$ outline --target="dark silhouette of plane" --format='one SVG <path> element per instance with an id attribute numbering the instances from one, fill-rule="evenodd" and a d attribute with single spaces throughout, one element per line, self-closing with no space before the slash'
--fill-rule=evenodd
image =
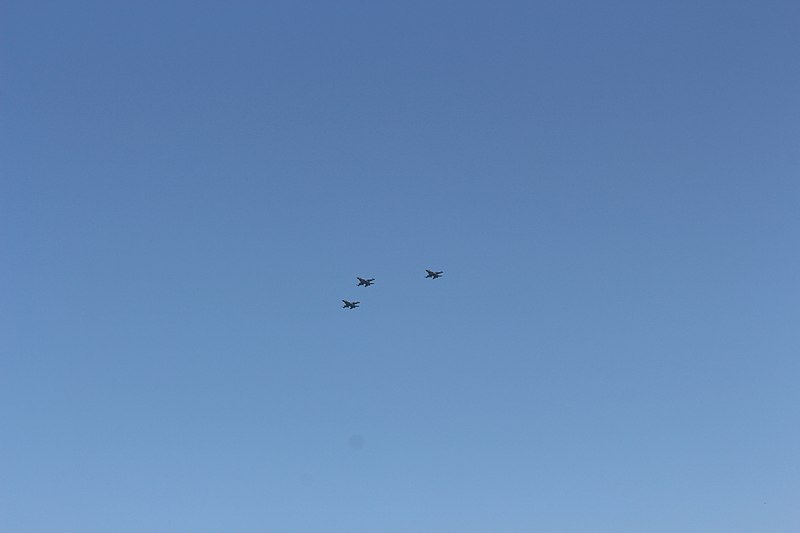
<path id="1" fill-rule="evenodd" d="M 346 300 L 342 300 L 344 304 L 342 308 L 355 309 L 359 306 L 360 302 L 356 301 L 355 302 L 351 302 Z"/>
<path id="2" fill-rule="evenodd" d="M 425 269 L 427 273 L 426 278 L 438 279 L 443 273 L 443 271 L 439 271 L 437 272 Z"/>
<path id="3" fill-rule="evenodd" d="M 365 279 L 357 276 L 358 282 L 357 286 L 362 286 L 368 287 L 374 284 L 374 278 L 369 279 Z"/>

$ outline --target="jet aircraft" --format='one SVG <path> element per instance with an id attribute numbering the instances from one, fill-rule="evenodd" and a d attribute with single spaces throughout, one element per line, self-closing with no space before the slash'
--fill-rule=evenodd
<path id="1" fill-rule="evenodd" d="M 439 271 L 437 272 L 425 269 L 427 273 L 426 278 L 438 279 L 443 273 L 443 271 Z"/>
<path id="2" fill-rule="evenodd" d="M 368 287 L 374 284 L 374 278 L 369 279 L 365 279 L 357 276 L 358 282 L 357 286 L 362 286 Z"/>
<path id="3" fill-rule="evenodd" d="M 355 302 L 351 302 L 346 300 L 342 300 L 344 304 L 342 308 L 355 309 L 359 306 L 360 302 L 356 301 Z"/>

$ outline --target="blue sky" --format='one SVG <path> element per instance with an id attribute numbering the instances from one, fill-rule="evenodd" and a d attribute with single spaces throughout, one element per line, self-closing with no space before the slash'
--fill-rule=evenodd
<path id="1" fill-rule="evenodd" d="M 800 524 L 800 328 L 800 76 L 797 2 L 85 2 L 9 2 L 0 7 L 0 277 L 0 531 L 7 532 L 599 532 L 796 532 Z M 375 287 L 357 289 L 354 276 L 376 277 Z M 363 301 L 356 312 L 340 309 L 341 298 Z M 424 280 L 425 267 L 446 271 L 439 281 Z"/>

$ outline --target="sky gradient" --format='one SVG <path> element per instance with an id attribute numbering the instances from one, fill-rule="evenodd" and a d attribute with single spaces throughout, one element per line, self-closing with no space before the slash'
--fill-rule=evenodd
<path id="1" fill-rule="evenodd" d="M 775 1 L 345 2 L 2 2 L 0 19 L 0 532 L 341 532 L 796 533 L 800 525 L 800 37 L 800 3 Z M 372 288 L 356 287 L 355 276 L 377 278 Z M 358 310 L 341 310 L 342 298 L 361 300 Z M 427 268 L 446 271 L 438 281 L 423 279 Z"/>

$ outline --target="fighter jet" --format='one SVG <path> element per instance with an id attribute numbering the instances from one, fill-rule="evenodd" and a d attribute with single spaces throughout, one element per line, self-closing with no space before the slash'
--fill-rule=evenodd
<path id="1" fill-rule="evenodd" d="M 438 279 L 443 273 L 443 271 L 439 271 L 437 272 L 425 269 L 427 273 L 426 278 Z"/>
<path id="2" fill-rule="evenodd" d="M 374 278 L 369 279 L 365 279 L 357 276 L 358 282 L 357 286 L 362 286 L 368 287 L 374 284 Z"/>
<path id="3" fill-rule="evenodd" d="M 351 302 L 346 300 L 342 300 L 344 304 L 342 308 L 355 309 L 359 306 L 360 302 L 356 301 L 355 302 Z"/>

